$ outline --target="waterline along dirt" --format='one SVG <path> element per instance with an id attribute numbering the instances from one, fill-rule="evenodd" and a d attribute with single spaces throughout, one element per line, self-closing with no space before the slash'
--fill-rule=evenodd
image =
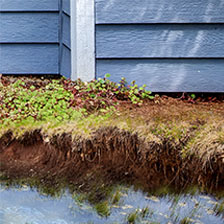
<path id="1" fill-rule="evenodd" d="M 151 92 L 144 92 L 144 88 L 137 91 L 136 85 L 132 90 L 134 94 L 129 95 L 124 90 L 120 91 L 119 87 L 113 86 L 113 91 L 108 89 L 109 84 L 103 80 L 99 87 L 96 83 L 86 89 L 82 86 L 84 93 L 80 92 L 77 84 L 72 84 L 65 80 L 59 80 L 55 85 L 48 80 L 35 82 L 31 80 L 18 83 L 10 83 L 10 80 L 3 80 L 0 93 L 1 114 L 0 149 L 0 167 L 1 179 L 10 179 L 33 178 L 52 183 L 63 181 L 78 186 L 84 190 L 101 178 L 106 183 L 124 183 L 138 185 L 147 190 L 163 186 L 174 187 L 182 190 L 195 185 L 207 191 L 223 189 L 224 185 L 224 105 L 223 101 L 215 102 L 189 102 L 162 96 L 152 97 Z M 29 90 L 33 97 L 28 97 L 22 89 L 22 85 Z M 94 88 L 105 88 L 99 97 Z M 47 96 L 46 103 L 42 102 Z M 41 96 L 42 101 L 36 99 Z M 102 100 L 103 104 L 98 104 Z M 23 97 L 27 100 L 22 101 Z"/>

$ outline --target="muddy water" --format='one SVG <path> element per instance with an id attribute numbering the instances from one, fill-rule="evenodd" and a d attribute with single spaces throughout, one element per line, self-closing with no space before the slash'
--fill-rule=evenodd
<path id="1" fill-rule="evenodd" d="M 8 188 L 0 184 L 0 223 L 5 224 L 85 224 L 128 223 L 170 223 L 198 223 L 219 224 L 224 223 L 223 214 L 223 199 L 218 199 L 212 196 L 200 194 L 193 195 L 168 195 L 161 197 L 155 196 L 138 191 L 133 190 L 133 188 L 121 187 L 115 189 L 105 204 L 107 204 L 106 210 L 110 213 L 97 212 L 96 205 L 91 205 L 85 200 L 80 200 L 82 197 L 76 194 L 70 194 L 67 189 L 59 197 L 52 197 L 39 193 L 36 189 L 31 189 L 27 186 Z"/>

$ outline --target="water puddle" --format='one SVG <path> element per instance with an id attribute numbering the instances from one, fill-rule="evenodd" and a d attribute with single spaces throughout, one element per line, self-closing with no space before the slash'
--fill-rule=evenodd
<path id="1" fill-rule="evenodd" d="M 120 186 L 113 190 L 111 194 L 107 199 L 97 204 L 90 204 L 82 194 L 71 194 L 67 189 L 59 197 L 52 197 L 39 193 L 36 189 L 32 189 L 27 186 L 7 188 L 0 184 L 0 223 L 3 224 L 105 224 L 142 223 L 146 224 L 153 223 L 164 223 L 168 224 L 177 223 L 185 224 L 192 223 L 196 224 L 207 223 L 224 224 L 224 200 L 216 198 L 212 196 L 200 194 L 193 195 L 187 194 L 171 195 L 167 195 L 160 197 L 151 195 L 140 191 L 136 191 L 131 187 L 129 188 Z"/>

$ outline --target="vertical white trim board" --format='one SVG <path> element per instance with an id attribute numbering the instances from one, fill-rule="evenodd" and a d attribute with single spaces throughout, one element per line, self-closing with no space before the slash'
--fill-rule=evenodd
<path id="1" fill-rule="evenodd" d="M 75 81 L 78 77 L 84 81 L 89 81 L 95 78 L 95 0 L 70 0 L 71 6 L 71 74 L 71 79 Z"/>

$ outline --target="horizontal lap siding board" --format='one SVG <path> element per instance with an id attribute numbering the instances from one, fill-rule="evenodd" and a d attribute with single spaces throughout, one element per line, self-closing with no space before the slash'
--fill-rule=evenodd
<path id="1" fill-rule="evenodd" d="M 58 5 L 58 0 L 0 0 L 0 12 L 3 11 L 25 11 L 57 11 L 59 10 Z"/>
<path id="2" fill-rule="evenodd" d="M 5 74 L 59 74 L 59 7 L 58 0 L 0 0 L 0 73 Z"/>
<path id="3" fill-rule="evenodd" d="M 20 13 L 16 12 L 14 13 L 0 13 L 0 43 L 19 43 L 26 42 L 30 43 L 37 42 L 58 43 L 58 13 Z"/>
<path id="4" fill-rule="evenodd" d="M 104 77 L 104 74 L 108 73 L 108 72 L 112 74 L 112 81 L 119 81 L 121 77 L 125 77 L 129 83 L 134 80 L 136 80 L 136 83 L 140 85 L 146 84 L 148 88 L 152 91 L 157 92 L 224 92 L 224 59 L 179 59 L 181 60 L 169 59 L 162 60 L 154 59 L 146 59 L 134 60 L 126 59 L 124 60 L 97 60 L 97 71 L 98 77 Z"/>
<path id="5" fill-rule="evenodd" d="M 173 0 L 169 1 L 161 0 L 137 0 L 128 1 L 110 0 L 96 0 L 96 73 L 97 77 L 102 77 L 107 73 L 111 73 L 111 80 L 118 81 L 122 76 L 126 77 L 128 81 L 136 80 L 138 84 L 148 84 L 150 90 L 157 92 L 224 92 L 224 0 L 215 0 L 211 1 L 205 0 L 200 0 L 196 1 L 192 0 Z"/>
<path id="6" fill-rule="evenodd" d="M 61 33 L 62 31 L 61 35 L 62 41 L 61 46 L 60 69 L 60 74 L 68 78 L 70 78 L 71 74 L 71 46 L 70 27 L 70 0 L 62 0 L 62 10 L 61 15 L 62 19 L 61 24 L 62 22 Z"/>
<path id="7" fill-rule="evenodd" d="M 119 0 L 96 0 L 96 24 L 127 23 L 215 23 L 224 22 L 224 0 L 169 0 L 171 1 L 163 0 L 127 0 L 123 1 Z"/>
<path id="8" fill-rule="evenodd" d="M 2 44 L 0 47 L 0 73 L 5 74 L 58 74 L 58 44 Z"/>
<path id="9" fill-rule="evenodd" d="M 172 24 L 168 25 L 154 24 L 148 25 L 103 25 L 97 26 L 96 33 L 96 40 L 97 58 L 155 58 L 159 58 L 170 57 L 168 58 L 179 57 L 185 58 L 192 57 L 201 58 L 224 57 L 224 24 L 208 25 L 203 24 L 195 25 L 191 24 L 185 25 L 180 25 Z"/>

